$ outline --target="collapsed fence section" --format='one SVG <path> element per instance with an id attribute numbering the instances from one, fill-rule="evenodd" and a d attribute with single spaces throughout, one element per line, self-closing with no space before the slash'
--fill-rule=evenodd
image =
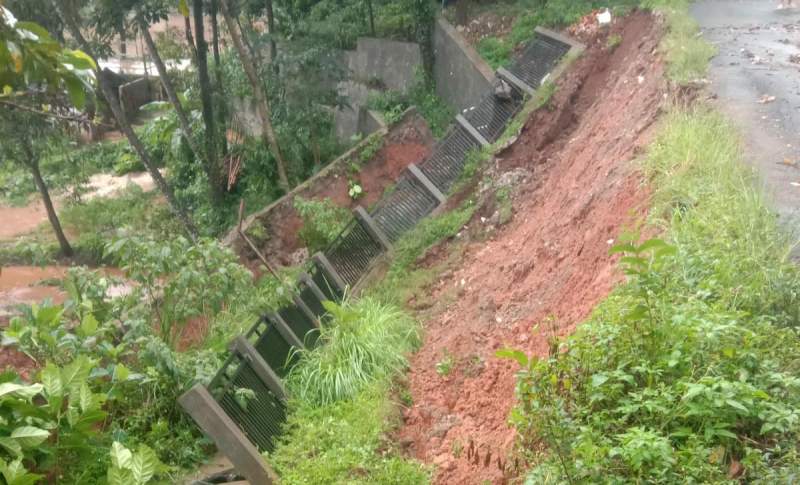
<path id="1" fill-rule="evenodd" d="M 255 323 L 247 333 L 232 342 L 231 353 L 218 373 L 207 387 L 198 384 L 180 398 L 180 403 L 225 454 L 250 483 L 273 483 L 276 477 L 257 451 L 272 451 L 286 421 L 286 392 L 282 382 L 300 358 L 296 350 L 312 348 L 319 344 L 319 331 L 326 319 L 325 300 L 341 302 L 349 290 L 358 284 L 381 257 L 392 249 L 392 245 L 440 206 L 463 173 L 471 152 L 497 141 L 513 118 L 519 113 L 529 95 L 551 74 L 558 63 L 570 50 L 582 50 L 580 46 L 557 34 L 538 28 L 535 36 L 512 66 L 498 70 L 497 77 L 508 82 L 511 88 L 487 93 L 476 106 L 459 116 L 429 156 L 417 166 L 412 164 L 401 175 L 393 188 L 369 211 L 359 208 L 340 234 L 324 251 L 314 255 L 301 274 L 288 302 Z"/>

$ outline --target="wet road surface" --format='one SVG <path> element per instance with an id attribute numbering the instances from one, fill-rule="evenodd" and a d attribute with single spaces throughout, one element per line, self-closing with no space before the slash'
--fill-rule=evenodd
<path id="1" fill-rule="evenodd" d="M 692 6 L 692 13 L 700 24 L 705 37 L 718 48 L 718 54 L 712 62 L 709 77 L 712 91 L 717 97 L 718 108 L 733 120 L 742 133 L 745 143 L 746 158 L 759 172 L 767 194 L 781 221 L 794 237 L 800 237 L 800 9 L 777 10 L 778 0 L 700 0 Z"/>

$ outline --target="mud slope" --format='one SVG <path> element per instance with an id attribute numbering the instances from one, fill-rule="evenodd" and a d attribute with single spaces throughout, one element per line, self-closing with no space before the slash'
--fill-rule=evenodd
<path id="1" fill-rule="evenodd" d="M 500 158 L 499 172 L 524 169 L 533 174 L 514 191 L 514 219 L 487 240 L 469 243 L 462 263 L 427 290 L 437 304 L 425 322 L 426 334 L 422 349 L 413 357 L 409 380 L 414 405 L 406 410 L 399 438 L 411 456 L 436 465 L 436 484 L 503 483 L 515 471 L 500 471 L 512 452 L 515 434 L 506 421 L 513 404 L 516 364 L 496 359 L 494 353 L 507 346 L 546 356 L 548 334 L 568 335 L 621 278 L 607 252 L 611 240 L 643 218 L 648 192 L 631 161 L 651 137 L 651 129 L 667 91 L 657 50 L 662 26 L 648 14 L 636 13 L 611 28 L 624 40 L 612 53 L 603 34 L 589 40 L 589 49 L 561 80 L 549 109 L 537 112 L 527 123 L 518 141 Z M 437 371 L 437 362 L 451 360 L 453 369 L 445 375 Z M 479 465 L 467 458 L 469 447 L 479 450 Z M 531 328 L 540 322 L 540 331 L 533 335 Z M 469 226 L 481 225 L 476 219 Z"/>

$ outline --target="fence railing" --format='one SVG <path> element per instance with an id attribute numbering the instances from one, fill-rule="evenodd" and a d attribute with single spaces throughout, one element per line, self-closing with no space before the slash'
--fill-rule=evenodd
<path id="1" fill-rule="evenodd" d="M 511 120 L 524 106 L 526 95 L 534 92 L 570 50 L 581 50 L 583 46 L 552 32 L 538 28 L 534 38 L 508 68 L 498 70 L 497 77 L 506 80 L 512 91 L 501 96 L 489 91 L 477 104 L 460 115 L 429 156 L 417 166 L 412 164 L 399 177 L 393 188 L 368 212 L 360 207 L 341 233 L 323 252 L 315 254 L 298 280 L 291 302 L 264 316 L 232 343 L 230 356 L 208 386 L 197 385 L 181 397 L 179 402 L 251 483 L 268 483 L 274 475 L 265 462 L 254 455 L 253 450 L 273 451 L 286 419 L 286 393 L 282 380 L 300 359 L 292 348 L 313 348 L 318 342 L 319 326 L 324 324 L 325 312 L 323 300 L 341 301 L 348 289 L 358 284 L 381 256 L 391 250 L 392 245 L 444 202 L 446 196 L 462 173 L 469 154 L 473 150 L 497 141 Z"/>

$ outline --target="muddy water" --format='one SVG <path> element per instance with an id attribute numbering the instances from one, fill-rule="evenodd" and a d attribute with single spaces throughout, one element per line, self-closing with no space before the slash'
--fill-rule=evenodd
<path id="1" fill-rule="evenodd" d="M 64 266 L 35 267 L 29 266 L 8 266 L 0 269 L 0 307 L 8 306 L 23 303 L 31 303 L 49 299 L 56 303 L 64 302 L 65 296 L 58 286 L 48 286 L 40 284 L 43 280 L 60 279 L 64 277 L 68 268 Z"/>
<path id="2" fill-rule="evenodd" d="M 9 240 L 22 235 L 32 232 L 40 223 L 47 221 L 47 215 L 43 204 L 38 197 L 27 205 L 22 207 L 6 207 L 0 206 L 0 240 Z"/>
<path id="3" fill-rule="evenodd" d="M 34 194 L 30 203 L 22 207 L 9 207 L 0 205 L 0 240 L 12 240 L 17 237 L 30 233 L 43 223 L 47 223 L 47 214 L 38 194 Z M 124 189 L 130 184 L 137 185 L 144 191 L 150 191 L 155 187 L 154 183 L 148 172 L 135 172 L 120 176 L 116 176 L 108 174 L 96 174 L 90 177 L 87 186 L 88 191 L 83 195 L 83 200 L 91 200 L 98 197 L 110 197 Z M 57 197 L 54 202 L 57 211 L 61 203 Z"/>

